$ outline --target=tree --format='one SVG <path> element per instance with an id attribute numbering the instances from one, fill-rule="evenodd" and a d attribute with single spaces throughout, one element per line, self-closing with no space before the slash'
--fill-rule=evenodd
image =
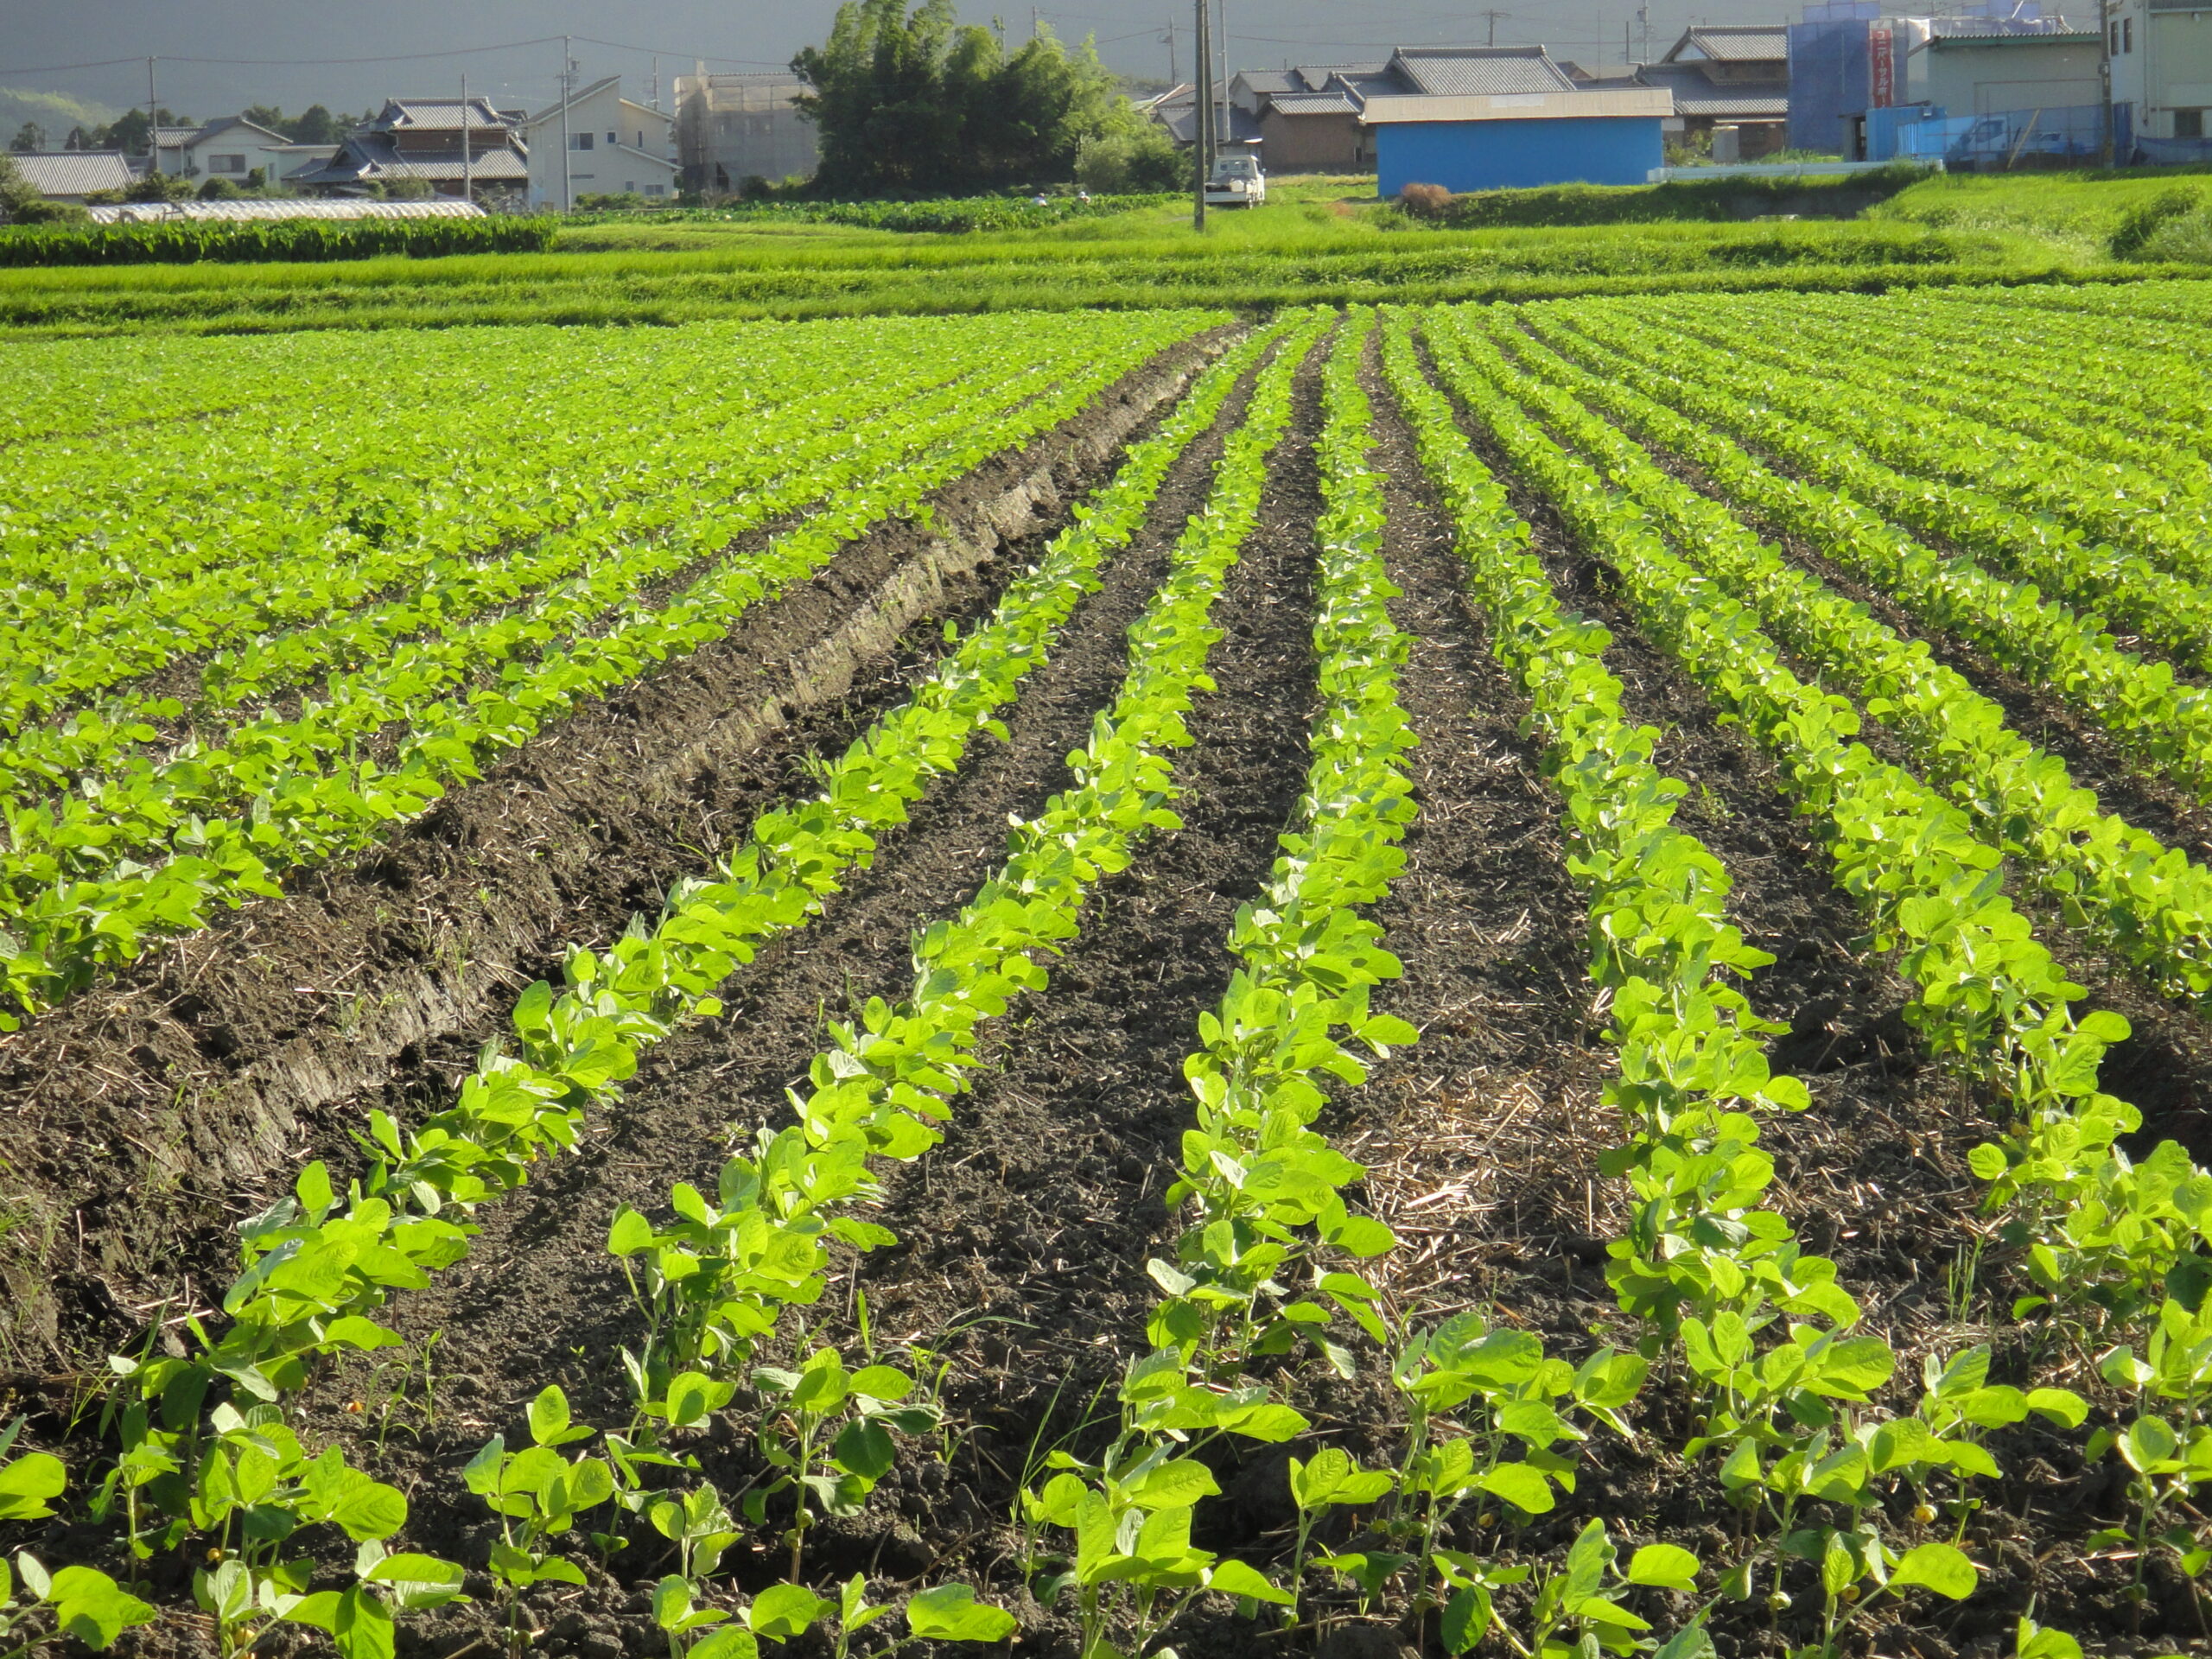
<path id="1" fill-rule="evenodd" d="M 34 121 L 25 120 L 19 128 L 10 145 L 10 151 L 25 154 L 41 152 L 46 148 L 48 138 L 47 132 Z"/>
<path id="2" fill-rule="evenodd" d="M 344 126 L 327 107 L 318 103 L 295 117 L 287 117 L 279 105 L 251 105 L 240 112 L 244 119 L 282 135 L 293 143 L 319 145 L 338 143 L 344 136 Z"/>
<path id="3" fill-rule="evenodd" d="M 802 50 L 791 65 L 815 89 L 798 101 L 801 111 L 819 130 L 822 158 L 815 185 L 818 194 L 855 195 L 931 194 L 1070 180 L 1083 142 L 1113 132 L 1128 108 L 1089 42 L 1071 54 L 1050 32 L 1040 30 L 1009 55 L 990 29 L 957 22 L 951 0 L 926 0 L 909 11 L 906 0 L 845 0 L 824 45 Z"/>
<path id="4" fill-rule="evenodd" d="M 1126 130 L 1117 123 L 1116 128 L 1081 143 L 1075 168 L 1077 182 L 1087 190 L 1104 194 L 1173 192 L 1184 186 L 1190 168 L 1166 132 L 1155 124 L 1135 118 Z"/>

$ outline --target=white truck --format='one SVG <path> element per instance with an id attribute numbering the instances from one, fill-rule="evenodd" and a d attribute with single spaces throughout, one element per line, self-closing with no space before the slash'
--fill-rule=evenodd
<path id="1" fill-rule="evenodd" d="M 1208 206 L 1236 207 L 1256 207 L 1266 203 L 1266 181 L 1257 158 L 1247 154 L 1217 158 L 1205 188 L 1205 200 Z"/>

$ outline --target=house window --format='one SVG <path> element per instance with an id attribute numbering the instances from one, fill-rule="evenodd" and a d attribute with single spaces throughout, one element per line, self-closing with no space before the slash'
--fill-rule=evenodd
<path id="1" fill-rule="evenodd" d="M 607 137 L 607 140 L 610 147 L 617 145 L 619 142 L 619 137 L 616 132 L 609 131 Z"/>
<path id="2" fill-rule="evenodd" d="M 665 194 L 664 187 L 658 184 L 647 184 L 643 194 L 648 198 L 658 198 Z"/>
<path id="3" fill-rule="evenodd" d="M 589 151 L 594 148 L 594 134 L 588 131 L 574 133 L 570 136 L 569 147 L 572 151 Z"/>
<path id="4" fill-rule="evenodd" d="M 2118 55 L 2120 51 L 2120 24 L 2119 21 L 2113 21 L 2108 25 L 2109 32 L 2108 51 L 2112 54 Z"/>
<path id="5" fill-rule="evenodd" d="M 626 193 L 635 193 L 637 188 L 634 181 L 626 181 L 624 184 L 623 188 Z"/>
<path id="6" fill-rule="evenodd" d="M 2133 21 L 2131 16 L 2121 20 L 2122 44 L 2122 54 L 2132 54 L 2133 45 Z"/>
<path id="7" fill-rule="evenodd" d="M 246 158 L 243 154 L 234 155 L 212 155 L 207 157 L 208 170 L 211 174 L 243 175 L 247 170 Z"/>
<path id="8" fill-rule="evenodd" d="M 2174 111 L 2174 136 L 2177 138 L 2201 138 L 2204 136 L 2204 109 L 2177 110 Z"/>

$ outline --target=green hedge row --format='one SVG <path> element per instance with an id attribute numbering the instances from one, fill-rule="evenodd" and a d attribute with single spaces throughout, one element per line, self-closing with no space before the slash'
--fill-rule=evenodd
<path id="1" fill-rule="evenodd" d="M 1738 220 L 1784 213 L 1807 218 L 1847 218 L 1930 175 L 1914 164 L 1899 165 L 1847 175 L 1724 177 L 1626 186 L 1568 185 L 1473 192 L 1454 195 L 1434 221 L 1452 228 L 1490 228 Z"/>
<path id="2" fill-rule="evenodd" d="M 482 252 L 544 251 L 551 249 L 556 222 L 539 217 L 333 219 L 301 219 L 230 222 L 32 226 L 0 228 L 0 266 L 23 267 L 213 262 L 292 262 L 348 260 L 385 256 L 429 257 Z"/>

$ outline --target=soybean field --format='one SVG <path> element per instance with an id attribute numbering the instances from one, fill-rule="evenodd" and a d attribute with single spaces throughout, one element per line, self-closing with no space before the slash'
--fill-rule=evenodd
<path id="1" fill-rule="evenodd" d="M 0 363 L 0 1653 L 419 1659 L 1019 1655 L 2023 1659 L 2212 1652 L 2212 283 L 1595 296 L 1519 303 L 1158 309 L 17 340 Z"/>

